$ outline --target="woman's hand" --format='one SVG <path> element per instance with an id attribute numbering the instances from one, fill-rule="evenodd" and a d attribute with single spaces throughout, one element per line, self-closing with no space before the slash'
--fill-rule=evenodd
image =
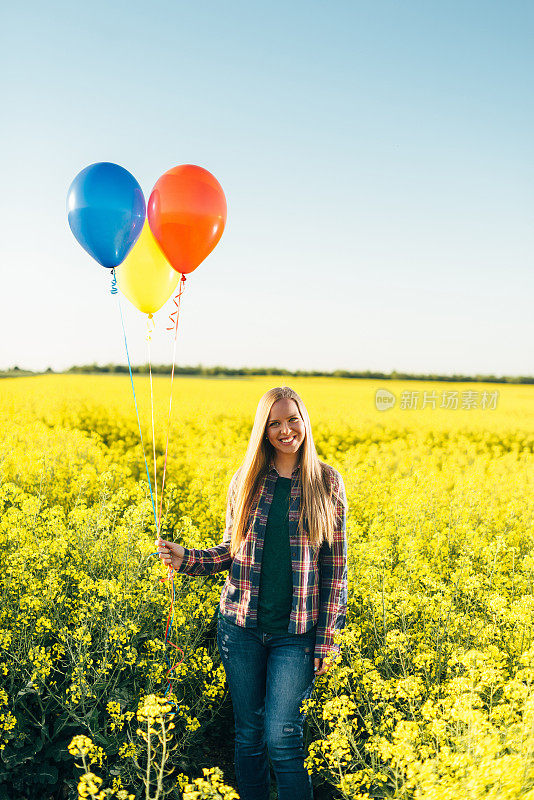
<path id="1" fill-rule="evenodd" d="M 325 658 L 314 658 L 315 676 L 316 677 L 319 675 L 325 674 L 334 664 L 339 658 L 339 653 L 332 658 L 327 666 Z"/>
<path id="2" fill-rule="evenodd" d="M 316 677 L 327 672 L 327 670 L 324 665 L 324 661 L 326 661 L 322 658 L 315 658 L 314 660 L 315 672 L 315 677 Z"/>
<path id="3" fill-rule="evenodd" d="M 175 543 L 165 541 L 158 537 L 155 542 L 160 560 L 167 566 L 172 566 L 177 571 L 182 563 L 185 550 L 183 546 Z"/>

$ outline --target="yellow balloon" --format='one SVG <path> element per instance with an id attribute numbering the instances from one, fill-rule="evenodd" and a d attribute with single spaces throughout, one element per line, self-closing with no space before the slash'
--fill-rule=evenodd
<path id="1" fill-rule="evenodd" d="M 142 231 L 134 246 L 123 262 L 115 269 L 118 285 L 122 293 L 142 312 L 151 314 L 159 310 L 174 292 L 182 275 L 173 269 L 163 254 L 151 231 L 146 219 Z"/>

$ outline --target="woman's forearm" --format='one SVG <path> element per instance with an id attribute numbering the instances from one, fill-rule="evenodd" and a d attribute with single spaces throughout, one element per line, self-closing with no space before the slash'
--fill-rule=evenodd
<path id="1" fill-rule="evenodd" d="M 184 548 L 184 554 L 182 562 L 176 571 L 178 574 L 199 575 L 197 576 L 213 574 L 229 569 L 233 560 L 230 554 L 230 543 L 223 543 L 208 549 Z"/>

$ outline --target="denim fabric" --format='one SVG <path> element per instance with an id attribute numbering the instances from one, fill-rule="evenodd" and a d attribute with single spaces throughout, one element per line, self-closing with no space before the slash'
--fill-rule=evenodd
<path id="1" fill-rule="evenodd" d="M 270 800 L 270 773 L 268 755 L 271 760 L 277 784 L 279 800 L 314 800 L 311 778 L 304 766 L 303 724 L 306 714 L 298 710 L 303 701 L 311 696 L 314 682 L 314 651 L 316 628 L 304 634 L 271 634 L 232 624 L 220 616 L 217 623 L 217 643 L 226 675 L 233 706 L 235 726 L 235 771 L 241 800 Z"/>

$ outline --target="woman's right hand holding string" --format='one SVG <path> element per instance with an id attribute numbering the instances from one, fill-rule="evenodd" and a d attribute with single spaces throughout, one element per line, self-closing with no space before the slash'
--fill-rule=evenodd
<path id="1" fill-rule="evenodd" d="M 177 571 L 182 563 L 185 551 L 184 547 L 176 543 L 170 542 L 158 538 L 155 540 L 155 544 L 160 560 L 167 566 L 172 566 Z"/>

